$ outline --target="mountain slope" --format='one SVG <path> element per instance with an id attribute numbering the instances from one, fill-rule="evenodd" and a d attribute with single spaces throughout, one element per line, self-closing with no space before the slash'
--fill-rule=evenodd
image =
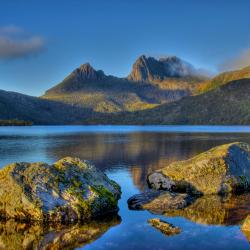
<path id="1" fill-rule="evenodd" d="M 76 123 L 80 121 L 90 115 L 90 111 L 85 109 L 81 109 L 74 107 L 70 106 L 66 104 L 53 101 L 44 100 L 36 97 L 33 97 L 17 93 L 0 90 L 0 120 L 11 120 L 16 119 L 20 120 L 33 122 L 35 124 L 67 124 Z"/>
<path id="2" fill-rule="evenodd" d="M 248 78 L 250 78 L 250 66 L 249 66 L 242 69 L 233 71 L 225 72 L 222 73 L 216 76 L 212 79 L 198 86 L 198 93 L 204 93 L 213 89 L 215 89 L 231 81 L 236 80 Z"/>
<path id="3" fill-rule="evenodd" d="M 216 89 L 200 95 L 187 97 L 175 102 L 167 104 L 163 104 L 157 107 L 152 109 L 128 113 L 122 113 L 111 116 L 105 115 L 93 118 L 92 120 L 88 120 L 89 123 L 130 124 L 205 124 L 233 124 L 250 124 L 250 79 L 241 79 L 226 84 Z"/>
<path id="4" fill-rule="evenodd" d="M 105 75 L 103 71 L 94 69 L 90 64 L 84 64 L 75 70 L 60 83 L 54 87 L 46 91 L 42 98 L 46 99 L 59 101 L 73 105 L 90 109 L 96 112 L 110 113 L 115 112 L 140 110 L 154 107 L 160 104 L 175 101 L 192 94 L 193 83 L 201 82 L 201 78 L 197 76 L 192 76 L 193 69 L 192 66 L 175 57 L 162 59 L 159 61 L 153 58 L 148 58 L 141 56 L 134 65 L 134 68 L 142 59 L 146 62 L 140 69 L 146 71 L 155 64 L 153 73 L 154 77 L 143 79 L 134 79 L 134 69 L 128 78 L 121 78 Z M 166 73 L 169 76 L 166 78 Z M 163 80 L 168 81 L 163 83 Z"/>

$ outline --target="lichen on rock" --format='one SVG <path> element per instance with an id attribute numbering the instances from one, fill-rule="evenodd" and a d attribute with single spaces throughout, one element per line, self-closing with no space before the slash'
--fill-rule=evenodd
<path id="1" fill-rule="evenodd" d="M 21 220 L 35 220 L 64 222 L 90 219 L 106 213 L 113 212 L 118 210 L 117 203 L 121 193 L 120 186 L 115 182 L 111 180 L 103 173 L 99 171 L 87 161 L 82 161 L 77 158 L 66 157 L 51 165 L 44 163 L 14 163 L 7 166 L 0 170 L 0 215 L 4 218 L 13 218 Z"/>
<path id="2" fill-rule="evenodd" d="M 148 180 L 149 186 L 155 189 L 162 189 L 179 192 L 186 192 L 196 194 L 219 194 L 232 193 L 249 189 L 250 185 L 250 147 L 247 143 L 236 142 L 215 147 L 188 160 L 175 162 L 164 168 L 153 173 L 148 176 Z"/>

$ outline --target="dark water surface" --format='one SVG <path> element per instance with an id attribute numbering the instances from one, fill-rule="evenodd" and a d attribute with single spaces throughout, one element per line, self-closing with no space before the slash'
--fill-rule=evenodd
<path id="1" fill-rule="evenodd" d="M 0 247 L 8 245 L 9 249 L 19 249 L 38 246 L 42 247 L 47 246 L 53 247 L 55 243 L 62 249 L 82 248 L 87 249 L 198 249 L 249 249 L 250 245 L 246 237 L 240 230 L 240 225 L 242 221 L 250 211 L 250 195 L 246 194 L 239 197 L 230 197 L 225 200 L 213 196 L 204 198 L 196 202 L 186 210 L 174 214 L 154 215 L 147 211 L 130 211 L 127 206 L 127 199 L 147 188 L 145 180 L 148 173 L 165 166 L 173 161 L 187 159 L 214 146 L 235 141 L 242 141 L 250 143 L 250 127 L 192 126 L 77 126 L 35 126 L 33 127 L 0 127 L 0 167 L 15 161 L 43 161 L 51 163 L 65 156 L 74 156 L 92 161 L 100 169 L 106 172 L 108 176 L 117 181 L 122 186 L 122 197 L 119 203 L 120 210 L 118 218 L 112 218 L 86 225 L 76 226 L 68 228 L 43 228 L 38 225 L 27 225 L 14 222 L 0 223 Z M 147 223 L 147 219 L 155 217 L 163 219 L 181 228 L 181 233 L 174 236 L 166 237 Z"/>

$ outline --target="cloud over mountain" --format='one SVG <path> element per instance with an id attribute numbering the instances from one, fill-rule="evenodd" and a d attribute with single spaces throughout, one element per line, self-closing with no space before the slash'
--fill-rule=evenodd
<path id="1" fill-rule="evenodd" d="M 4 60 L 7 59 L 12 59 L 23 58 L 28 56 L 35 55 L 41 52 L 45 49 L 45 40 L 43 37 L 30 34 L 26 32 L 21 28 L 17 26 L 10 25 L 8 26 L 4 26 L 0 27 L 0 59 Z"/>

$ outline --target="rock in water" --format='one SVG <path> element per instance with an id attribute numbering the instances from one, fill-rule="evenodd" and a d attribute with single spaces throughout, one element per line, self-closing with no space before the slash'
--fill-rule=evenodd
<path id="1" fill-rule="evenodd" d="M 216 194 L 231 193 L 244 190 L 249 189 L 250 185 L 250 147 L 247 143 L 236 142 L 235 143 L 227 144 L 213 148 L 206 152 L 202 153 L 191 159 L 184 161 L 175 162 L 164 168 L 153 173 L 148 176 L 148 182 L 151 187 L 158 190 L 162 189 L 180 192 L 189 192 L 199 194 Z"/>
<path id="2" fill-rule="evenodd" d="M 167 191 L 162 191 L 150 190 L 146 192 L 144 192 L 144 193 L 132 196 L 127 202 L 130 209 L 136 210 L 140 210 L 144 209 L 152 211 L 155 213 L 162 213 L 169 210 L 183 209 L 184 208 L 190 204 L 195 200 L 194 198 L 187 194 L 180 194 Z"/>
<path id="3" fill-rule="evenodd" d="M 148 222 L 149 223 L 154 227 L 159 230 L 164 234 L 168 236 L 175 235 L 175 234 L 179 234 L 181 232 L 180 228 L 176 227 L 171 224 L 157 218 L 152 218 L 154 219 L 149 219 Z"/>
<path id="4" fill-rule="evenodd" d="M 241 228 L 241 230 L 248 240 L 249 242 L 250 240 L 250 215 L 248 215 L 245 219 Z"/>
<path id="5" fill-rule="evenodd" d="M 103 173 L 99 171 L 92 165 L 77 158 L 66 157 L 51 165 L 44 163 L 14 163 L 0 170 L 0 215 L 4 218 L 13 218 L 21 220 L 37 220 L 59 222 L 66 222 L 82 220 L 93 218 L 106 213 L 118 211 L 117 201 L 120 197 L 121 192 L 120 187 L 117 183 L 111 180 Z"/>

